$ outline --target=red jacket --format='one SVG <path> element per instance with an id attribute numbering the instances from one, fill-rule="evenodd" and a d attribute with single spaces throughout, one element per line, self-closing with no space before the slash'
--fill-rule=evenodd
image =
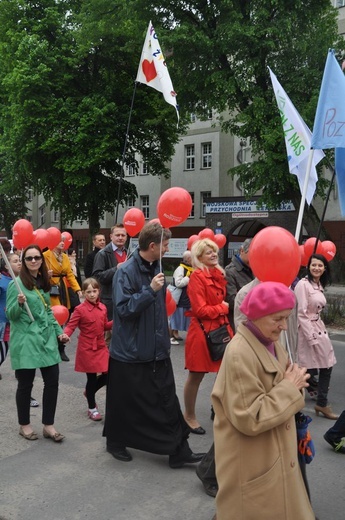
<path id="1" fill-rule="evenodd" d="M 218 268 L 208 269 L 196 269 L 191 275 L 187 290 L 191 305 L 191 313 L 185 313 L 193 316 L 188 330 L 185 348 L 185 366 L 189 371 L 204 372 L 218 372 L 221 360 L 214 362 L 211 358 L 209 354 L 204 333 L 198 320 L 201 320 L 206 332 L 217 328 L 227 322 L 228 308 L 224 303 L 226 292 L 226 278 Z M 228 328 L 231 338 L 233 335 L 230 324 Z"/>
<path id="2" fill-rule="evenodd" d="M 64 331 L 69 336 L 73 335 L 74 330 L 78 327 L 80 331 L 75 360 L 75 370 L 79 372 L 93 373 L 108 372 L 109 353 L 104 338 L 104 331 L 112 329 L 112 321 L 108 321 L 107 316 L 107 309 L 103 303 L 98 302 L 94 305 L 87 301 L 76 307 Z"/>

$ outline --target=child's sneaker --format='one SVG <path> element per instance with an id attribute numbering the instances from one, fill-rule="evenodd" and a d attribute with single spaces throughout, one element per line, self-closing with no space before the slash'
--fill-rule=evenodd
<path id="1" fill-rule="evenodd" d="M 93 410 L 89 410 L 88 412 L 88 416 L 91 420 L 95 421 L 99 421 L 102 420 L 102 416 L 101 415 L 97 409 Z"/>

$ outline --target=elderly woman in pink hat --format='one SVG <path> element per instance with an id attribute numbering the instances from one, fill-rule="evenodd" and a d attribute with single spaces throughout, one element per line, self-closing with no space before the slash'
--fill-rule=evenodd
<path id="1" fill-rule="evenodd" d="M 284 284 L 273 282 L 262 282 L 248 293 L 239 309 L 248 319 L 239 325 L 237 332 L 227 348 L 213 390 L 212 397 L 215 414 L 214 428 L 216 471 L 219 489 L 216 499 L 217 520 L 228 520 L 231 510 L 236 520 L 311 520 L 315 519 L 298 464 L 295 415 L 304 405 L 303 389 L 308 386 L 306 369 L 289 363 L 287 353 L 278 340 L 281 332 L 287 329 L 287 320 L 295 304 L 295 296 Z"/>

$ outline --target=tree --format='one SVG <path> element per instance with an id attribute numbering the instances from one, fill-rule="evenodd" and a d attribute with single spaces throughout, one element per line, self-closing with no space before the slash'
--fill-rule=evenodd
<path id="1" fill-rule="evenodd" d="M 106 211 L 114 211 L 118 190 L 118 182 L 123 173 L 121 160 L 135 78 L 146 28 L 138 32 L 135 14 L 128 15 L 126 2 L 121 0 L 115 4 L 105 0 L 43 0 L 39 2 L 27 0 L 3 0 L 0 4 L 0 52 L 1 150 L 20 166 L 21 176 L 58 209 L 62 209 L 66 222 L 77 219 L 88 220 L 91 234 L 99 228 L 99 221 Z M 162 175 L 169 173 L 166 164 L 173 152 L 173 148 L 178 136 L 174 113 L 158 93 L 142 90 L 138 93 L 132 117 L 125 163 L 131 163 L 134 154 L 139 153 L 150 165 L 150 173 Z M 135 186 L 122 178 L 120 204 L 136 194 Z"/>
<path id="2" fill-rule="evenodd" d="M 312 128 L 328 47 L 336 47 L 340 53 L 344 48 L 344 43 L 338 35 L 337 22 L 337 10 L 333 8 L 329 0 L 231 0 L 199 1 L 163 0 L 159 2 L 137 0 L 134 4 L 143 17 L 155 12 L 153 23 L 165 28 L 161 38 L 173 53 L 171 68 L 181 108 L 202 114 L 206 107 L 211 107 L 219 111 L 223 129 L 237 136 L 249 139 L 255 161 L 234 168 L 230 173 L 239 175 L 242 184 L 248 196 L 262 192 L 262 201 L 273 209 L 290 199 L 299 207 L 300 195 L 296 177 L 289 175 L 282 127 L 271 84 L 267 66 L 271 67 L 307 124 Z M 327 182 L 321 175 L 318 184 L 318 194 L 324 196 Z"/>

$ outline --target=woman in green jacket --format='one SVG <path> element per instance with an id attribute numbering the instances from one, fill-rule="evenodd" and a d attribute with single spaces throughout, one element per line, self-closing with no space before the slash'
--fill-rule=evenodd
<path id="1" fill-rule="evenodd" d="M 50 287 L 48 272 L 41 249 L 36 245 L 28 245 L 22 253 L 23 263 L 19 277 L 16 279 L 21 290 L 20 294 L 13 280 L 9 285 L 7 292 L 6 313 L 9 320 L 11 333 L 10 342 L 11 365 L 15 371 L 18 382 L 16 397 L 18 419 L 20 427 L 19 434 L 28 440 L 35 440 L 39 437 L 34 431 L 30 423 L 30 398 L 36 371 L 36 368 L 40 368 L 44 383 L 42 416 L 43 430 L 43 436 L 60 443 L 65 437 L 55 430 L 54 421 L 57 401 L 59 378 L 59 366 L 60 358 L 57 340 L 68 341 L 68 337 L 62 331 L 51 310 L 49 293 Z M 35 321 L 32 321 L 26 309 L 25 302 L 28 306 Z"/>

